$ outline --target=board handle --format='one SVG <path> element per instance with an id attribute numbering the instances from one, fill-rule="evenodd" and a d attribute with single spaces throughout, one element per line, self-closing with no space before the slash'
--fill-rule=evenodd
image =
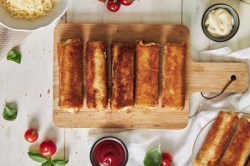
<path id="1" fill-rule="evenodd" d="M 248 67 L 246 64 L 242 63 L 210 63 L 188 62 L 192 64 L 187 65 L 187 71 L 186 69 L 187 75 L 186 86 L 188 87 L 188 91 L 187 92 L 189 96 L 193 93 L 196 92 L 212 92 L 219 93 L 225 86 L 231 78 L 232 74 L 236 76 L 236 80 L 231 83 L 227 88 L 224 93 L 231 93 L 244 92 L 248 90 L 249 84 L 249 78 Z"/>

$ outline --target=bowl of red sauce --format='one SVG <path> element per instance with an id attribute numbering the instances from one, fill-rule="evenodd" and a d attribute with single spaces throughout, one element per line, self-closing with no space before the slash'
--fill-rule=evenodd
<path id="1" fill-rule="evenodd" d="M 109 136 L 108 137 L 104 137 L 96 141 L 93 145 L 90 151 L 90 160 L 93 166 L 125 166 L 128 160 L 128 151 L 126 145 L 119 139 L 115 137 Z"/>

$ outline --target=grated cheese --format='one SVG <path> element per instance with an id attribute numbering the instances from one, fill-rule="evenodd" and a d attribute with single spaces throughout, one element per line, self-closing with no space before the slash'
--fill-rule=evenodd
<path id="1" fill-rule="evenodd" d="M 22 18 L 30 20 L 34 20 L 36 18 L 40 16 L 46 15 L 55 5 L 57 1 L 58 0 L 0 0 L 0 3 L 11 15 L 12 16 L 16 18 Z"/>

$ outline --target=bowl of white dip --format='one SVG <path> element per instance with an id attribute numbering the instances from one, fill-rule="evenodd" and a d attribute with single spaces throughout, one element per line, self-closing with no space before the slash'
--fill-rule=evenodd
<path id="1" fill-rule="evenodd" d="M 239 26 L 240 22 L 239 17 L 237 13 L 231 6 L 224 4 L 217 4 L 210 6 L 205 12 L 202 18 L 202 27 L 203 31 L 208 38 L 214 41 L 219 42 L 224 42 L 230 39 L 237 33 Z"/>

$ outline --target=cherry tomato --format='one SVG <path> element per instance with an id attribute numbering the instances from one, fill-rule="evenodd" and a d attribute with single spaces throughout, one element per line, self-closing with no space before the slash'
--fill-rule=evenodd
<path id="1" fill-rule="evenodd" d="M 99 0 L 100 2 L 104 2 L 104 0 Z"/>
<path id="2" fill-rule="evenodd" d="M 112 12 L 117 12 L 120 8 L 120 3 L 118 2 L 114 2 L 113 0 L 109 0 L 107 4 L 107 8 Z"/>
<path id="3" fill-rule="evenodd" d="M 127 6 L 131 5 L 132 4 L 134 0 L 118 0 L 118 3 L 119 1 L 122 5 Z"/>
<path id="4" fill-rule="evenodd" d="M 171 166 L 172 160 L 172 158 L 170 154 L 168 153 L 162 153 L 162 166 Z"/>
<path id="5" fill-rule="evenodd" d="M 40 154 L 46 157 L 50 157 L 55 154 L 55 153 L 57 149 L 56 144 L 51 140 L 47 140 L 41 143 L 39 148 Z"/>
<path id="6" fill-rule="evenodd" d="M 27 141 L 31 143 L 36 141 L 37 140 L 39 135 L 38 136 L 38 131 L 36 129 L 32 128 L 28 129 L 25 133 L 24 136 L 26 140 Z"/>

